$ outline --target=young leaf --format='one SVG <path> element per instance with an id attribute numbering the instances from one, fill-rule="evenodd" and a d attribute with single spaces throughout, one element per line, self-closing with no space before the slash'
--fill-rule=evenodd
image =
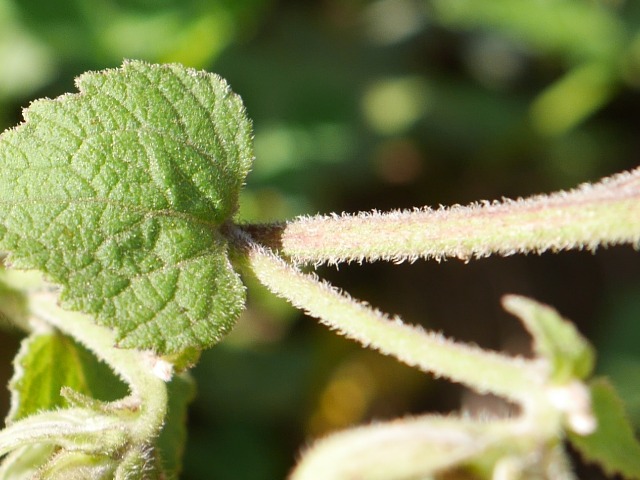
<path id="1" fill-rule="evenodd" d="M 316 442 L 304 455 L 291 476 L 292 480 L 310 480 L 320 478 L 339 480 L 366 478 L 372 480 L 434 478 L 438 475 L 468 464 L 473 459 L 487 452 L 494 442 L 474 422 L 461 419 L 425 416 L 412 419 L 406 419 L 354 428 L 331 435 Z"/>
<path id="2" fill-rule="evenodd" d="M 583 455 L 586 460 L 599 464 L 605 472 L 611 475 L 619 474 L 628 479 L 640 479 L 640 444 L 637 439 L 627 417 L 622 403 L 615 391 L 607 381 L 601 379 L 594 381 L 591 385 L 591 391 L 593 408 L 598 424 L 597 430 L 592 435 L 582 436 L 569 432 L 569 439 L 574 447 Z"/>
<path id="3" fill-rule="evenodd" d="M 244 288 L 227 257 L 227 241 L 220 231 L 236 210 L 237 197 L 253 158 L 250 124 L 241 101 L 218 76 L 173 65 L 152 65 L 132 61 L 115 70 L 84 74 L 77 79 L 78 93 L 35 102 L 24 112 L 25 123 L 0 136 L 0 251 L 10 252 L 9 261 L 17 268 L 42 270 L 50 280 L 63 286 L 61 297 L 63 307 L 95 315 L 99 324 L 116 328 L 119 346 L 153 350 L 159 353 L 178 353 L 190 347 L 204 348 L 216 342 L 229 329 L 244 306 Z"/>
<path id="4" fill-rule="evenodd" d="M 0 455 L 4 455 L 24 446 L 46 443 L 78 451 L 88 451 L 110 455 L 117 451 L 122 451 L 123 447 L 130 443 L 130 436 L 126 430 L 122 428 L 122 421 L 115 416 L 98 413 L 92 410 L 75 408 L 52 411 L 44 411 L 14 422 L 0 431 Z"/>
<path id="5" fill-rule="evenodd" d="M 44 334 L 36 334 L 24 339 L 19 353 L 15 360 L 15 373 L 10 385 L 12 396 L 12 407 L 9 416 L 9 421 L 15 421 L 40 411 L 66 406 L 65 400 L 61 395 L 62 387 L 72 388 L 76 392 L 106 401 L 116 400 L 127 395 L 127 388 L 115 376 L 104 363 L 99 362 L 92 353 L 76 343 L 72 339 L 56 332 Z"/>
<path id="6" fill-rule="evenodd" d="M 428 416 L 401 419 L 390 422 L 377 423 L 336 433 L 319 440 L 307 450 L 291 476 L 291 480 L 312 480 L 316 479 L 349 480 L 359 478 L 374 480 L 401 479 L 523 479 L 544 478 L 569 480 L 574 478 L 566 468 L 568 462 L 564 451 L 558 447 L 557 438 L 544 442 L 538 437 L 527 432 L 526 422 L 515 420 L 475 420 L 468 418 Z"/>
<path id="7" fill-rule="evenodd" d="M 547 360 L 551 367 L 551 378 L 557 383 L 564 383 L 574 379 L 582 379 L 588 376 L 592 371 L 594 363 L 594 353 L 592 348 L 572 323 L 564 319 L 552 308 L 525 297 L 514 295 L 508 295 L 503 298 L 504 309 L 519 317 L 533 337 L 533 347 L 536 355 Z"/>
<path id="8" fill-rule="evenodd" d="M 37 478 L 36 473 L 42 465 L 46 463 L 52 455 L 56 449 L 55 445 L 44 443 L 39 444 L 25 445 L 13 451 L 4 457 L 0 469 L 0 480 L 19 480 L 29 478 Z"/>
<path id="9" fill-rule="evenodd" d="M 52 480 L 64 480 L 78 478 L 83 478 L 95 480 L 108 480 L 113 479 L 117 464 L 115 460 L 107 456 L 91 455 L 81 452 L 64 450 L 54 454 L 47 464 L 40 468 L 37 478 Z"/>

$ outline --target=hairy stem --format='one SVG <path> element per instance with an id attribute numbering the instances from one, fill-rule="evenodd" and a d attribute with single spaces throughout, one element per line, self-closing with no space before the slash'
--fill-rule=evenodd
<path id="1" fill-rule="evenodd" d="M 383 214 L 376 212 L 354 215 L 303 217 L 286 224 L 242 227 L 257 241 L 279 251 L 298 263 L 337 263 L 345 261 L 406 260 L 453 257 L 468 259 L 492 254 L 509 255 L 516 253 L 541 252 L 546 250 L 593 249 L 601 245 L 630 243 L 640 245 L 640 168 L 629 172 L 616 175 L 592 185 L 584 185 L 573 190 L 512 201 L 490 202 L 432 210 L 427 208 L 411 211 L 397 211 Z"/>
<path id="2" fill-rule="evenodd" d="M 405 324 L 398 318 L 391 318 L 363 303 L 357 301 L 323 281 L 319 281 L 315 276 L 302 273 L 264 248 L 245 238 L 247 243 L 246 259 L 252 272 L 271 291 L 330 327 L 351 338 L 384 354 L 393 356 L 407 364 L 470 386 L 483 393 L 490 392 L 521 403 L 525 402 L 533 385 L 542 385 L 544 374 L 537 363 L 520 359 L 507 357 L 472 346 L 453 342 L 439 334 L 426 332 L 420 328 Z"/>

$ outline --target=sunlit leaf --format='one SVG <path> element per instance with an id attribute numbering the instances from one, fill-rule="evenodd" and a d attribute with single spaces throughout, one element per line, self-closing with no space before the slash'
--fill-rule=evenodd
<path id="1" fill-rule="evenodd" d="M 218 76 L 173 65 L 151 65 L 140 62 L 127 62 L 119 69 L 84 74 L 76 80 L 80 93 L 34 102 L 24 113 L 26 123 L 0 136 L 0 205 L 0 249 L 10 253 L 9 261 L 18 268 L 41 270 L 54 282 L 63 286 L 62 307 L 95 315 L 99 324 L 117 328 L 119 346 L 151 349 L 161 353 L 176 353 L 191 347 L 204 348 L 216 342 L 232 325 L 244 305 L 244 287 L 227 259 L 227 244 L 221 230 L 236 210 L 238 194 L 252 161 L 251 126 L 241 101 Z"/>

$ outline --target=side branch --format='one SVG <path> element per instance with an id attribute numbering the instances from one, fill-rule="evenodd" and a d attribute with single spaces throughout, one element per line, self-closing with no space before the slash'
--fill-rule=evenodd
<path id="1" fill-rule="evenodd" d="M 393 356 L 406 364 L 470 386 L 480 392 L 500 395 L 519 403 L 526 403 L 531 395 L 531 385 L 541 386 L 544 379 L 544 367 L 537 362 L 507 357 L 469 345 L 457 343 L 438 334 L 426 332 L 420 328 L 405 324 L 398 318 L 391 318 L 365 304 L 355 300 L 313 275 L 303 273 L 251 240 L 245 237 L 245 255 L 242 261 L 248 263 L 248 269 L 273 293 L 285 299 L 311 316 L 318 319 L 330 328 L 384 354 Z"/>
<path id="2" fill-rule="evenodd" d="M 342 262 L 387 260 L 399 262 L 427 258 L 439 259 L 453 257 L 466 260 L 491 254 L 508 255 L 522 253 L 579 249 L 593 250 L 600 245 L 629 244 L 640 245 L 640 167 L 632 171 L 606 178 L 595 184 L 585 184 L 573 190 L 521 199 L 478 203 L 467 206 L 456 206 L 434 210 L 429 208 L 385 213 L 374 212 L 355 215 L 301 217 L 287 224 L 262 226 L 258 225 L 242 227 L 257 241 L 279 251 L 298 263 L 326 263 L 333 264 Z"/>

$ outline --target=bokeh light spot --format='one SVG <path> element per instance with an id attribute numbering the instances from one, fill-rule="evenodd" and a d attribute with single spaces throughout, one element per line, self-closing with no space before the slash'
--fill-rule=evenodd
<path id="1" fill-rule="evenodd" d="M 365 118 L 372 129 L 378 133 L 386 135 L 398 134 L 406 130 L 429 111 L 431 100 L 431 94 L 429 86 L 424 78 L 408 76 L 397 78 L 388 78 L 373 83 L 364 93 L 362 106 Z"/>

